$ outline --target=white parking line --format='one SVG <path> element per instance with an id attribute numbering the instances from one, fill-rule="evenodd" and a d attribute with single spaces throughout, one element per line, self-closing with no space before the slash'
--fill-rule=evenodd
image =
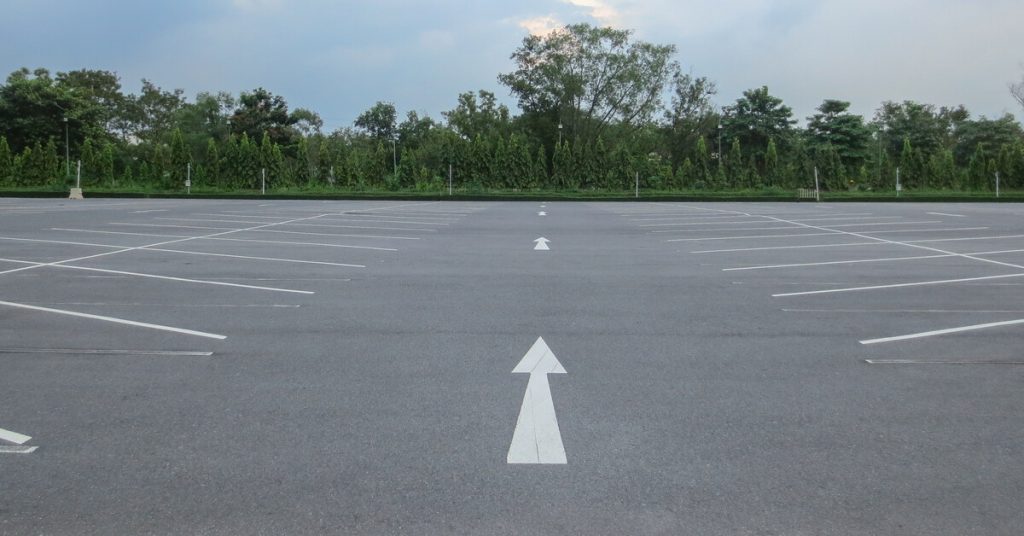
<path id="1" fill-rule="evenodd" d="M 122 275 L 136 277 L 157 279 L 188 283 L 241 288 L 266 291 L 311 295 L 315 292 L 308 291 L 230 283 L 218 281 L 203 280 L 134 272 L 77 266 L 66 264 L 50 264 L 4 258 L 0 258 L 0 261 L 22 264 L 51 267 L 51 268 L 68 269 Z"/>
<path id="2" fill-rule="evenodd" d="M 967 216 L 964 215 L 954 214 L 938 212 L 927 212 L 927 214 L 932 215 L 944 216 L 953 217 L 963 218 Z"/>
<path id="3" fill-rule="evenodd" d="M 219 340 L 223 340 L 228 337 L 222 335 L 168 326 L 135 321 L 113 317 L 97 315 L 65 310 L 34 306 L 26 304 L 3 301 L 0 301 L 0 306 L 5 306 L 69 316 L 89 319 L 136 327 L 176 333 L 193 336 Z"/>
<path id="4" fill-rule="evenodd" d="M 948 334 L 1011 326 L 1024 324 L 1024 319 L 1014 320 L 972 325 L 931 331 L 905 335 L 858 341 L 864 345 L 868 345 L 918 339 Z"/>
<path id="5" fill-rule="evenodd" d="M 772 297 L 788 297 L 814 295 L 851 292 L 875 290 L 934 285 L 953 284 L 967 282 L 989 280 L 1024 277 L 1024 273 L 1017 274 L 1008 274 L 992 276 L 926 281 L 857 287 L 829 289 L 788 293 L 773 294 Z"/>
<path id="6" fill-rule="evenodd" d="M 677 239 L 669 239 L 665 242 L 715 241 L 720 240 L 755 239 L 768 238 L 783 238 L 813 236 L 826 236 L 843 234 L 840 232 L 824 232 L 822 233 L 805 233 L 791 234 L 769 235 L 757 235 L 714 237 L 689 238 Z M 918 233 L 943 232 L 965 231 L 988 230 L 990 227 L 972 227 L 968 228 L 955 228 L 905 229 L 878 231 L 872 231 L 872 234 L 895 233 L 909 233 L 913 232 Z M 786 227 L 781 229 L 805 229 L 802 227 Z"/>
<path id="7" fill-rule="evenodd" d="M 3 429 L 0 429 L 0 440 L 2 440 L 20 445 L 21 445 L 31 440 L 31 437 L 23 434 L 18 433 Z"/>
<path id="8" fill-rule="evenodd" d="M 7 354 L 45 354 L 68 355 L 125 355 L 142 356 L 191 357 L 208 357 L 213 355 L 213 352 L 207 351 L 175 351 L 139 350 L 95 349 L 42 348 L 0 348 L 0 353 Z"/>
<path id="9" fill-rule="evenodd" d="M 939 254 L 937 255 L 900 257 L 880 258 L 836 261 L 784 264 L 753 266 L 722 269 L 725 271 L 739 271 L 769 269 L 799 267 L 807 267 L 863 263 L 882 262 L 944 258 L 961 256 L 958 254 Z M 1024 249 L 1016 249 L 1012 250 L 1005 250 L 970 253 L 964 254 L 974 256 L 1019 253 L 1024 252 Z"/>
<path id="10" fill-rule="evenodd" d="M 368 246 L 345 245 L 321 243 L 302 242 L 280 241 L 215 237 L 190 237 L 191 240 L 203 240 L 241 242 L 288 245 L 297 245 L 327 247 L 394 252 L 399 250 L 393 248 L 388 248 Z M 182 238 L 181 235 L 171 235 L 147 233 L 138 233 L 81 229 L 51 228 L 51 230 L 57 231 L 102 234 L 127 235 L 157 237 L 178 238 Z M 141 246 L 134 249 L 152 249 L 147 246 Z"/>
<path id="11" fill-rule="evenodd" d="M 119 226 L 142 227 L 169 228 L 191 229 L 212 230 L 238 230 L 233 228 L 208 227 L 200 226 L 179 225 L 167 224 L 146 224 L 123 222 L 111 222 L 107 225 Z M 348 234 L 336 233 L 323 233 L 322 236 L 333 236 L 349 238 L 382 239 L 405 240 L 421 240 L 421 237 L 392 236 L 386 235 Z M 251 232 L 292 233 L 291 231 L 282 231 L 266 229 L 259 229 Z M 311 233 L 315 235 L 321 233 Z"/>

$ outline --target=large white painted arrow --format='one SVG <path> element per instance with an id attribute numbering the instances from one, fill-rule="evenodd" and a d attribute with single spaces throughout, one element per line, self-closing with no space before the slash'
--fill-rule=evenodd
<path id="1" fill-rule="evenodd" d="M 0 446 L 0 454 L 5 453 L 33 453 L 38 447 L 26 447 L 22 445 L 32 439 L 31 437 L 11 431 L 0 429 L 0 439 L 9 442 L 14 443 L 19 446 Z"/>
<path id="2" fill-rule="evenodd" d="M 538 216 L 545 216 L 548 214 L 544 211 L 540 211 L 538 214 Z"/>
<path id="3" fill-rule="evenodd" d="M 531 374 L 529 380 L 507 457 L 507 464 L 566 464 L 567 460 L 558 425 L 547 374 L 566 374 L 565 370 L 540 336 L 531 348 L 512 372 Z"/>
<path id="4" fill-rule="evenodd" d="M 533 241 L 536 243 L 534 250 L 548 251 L 550 249 L 547 244 L 551 241 L 543 237 L 541 237 Z"/>

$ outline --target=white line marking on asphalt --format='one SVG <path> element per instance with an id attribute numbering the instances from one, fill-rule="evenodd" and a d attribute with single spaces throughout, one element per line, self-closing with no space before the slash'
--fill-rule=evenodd
<path id="1" fill-rule="evenodd" d="M 547 216 L 547 213 L 543 211 L 542 211 L 538 213 L 538 216 Z"/>
<path id="2" fill-rule="evenodd" d="M 301 308 L 301 305 L 295 304 L 184 304 L 162 303 L 122 302 L 35 302 L 35 304 L 40 305 L 83 306 L 99 306 L 132 307 L 136 306 L 147 307 L 172 308 Z"/>
<path id="3" fill-rule="evenodd" d="M 133 211 L 133 213 L 137 214 L 141 214 L 157 212 L 165 212 L 169 210 L 167 209 L 154 209 L 150 210 L 145 210 Z"/>
<path id="4" fill-rule="evenodd" d="M 784 234 L 774 235 L 750 235 L 738 236 L 712 237 L 669 239 L 665 242 L 681 242 L 704 241 L 728 240 L 749 239 L 774 238 L 786 238 L 810 236 L 819 236 L 840 235 L 844 233 L 838 232 L 812 233 Z M 872 231 L 872 234 L 895 233 L 907 233 L 916 232 L 921 233 L 965 231 L 986 230 L 990 227 L 971 227 L 969 228 L 921 229 L 905 229 L 878 231 Z M 786 227 L 781 229 L 806 229 L 803 227 Z M 736 231 L 739 229 L 731 229 L 731 231 Z"/>
<path id="5" fill-rule="evenodd" d="M 1024 273 L 1018 274 L 1010 274 L 991 276 L 929 281 L 857 287 L 830 289 L 789 293 L 773 294 L 772 297 L 788 297 L 864 291 L 921 286 L 928 286 L 987 280 L 1024 277 Z"/>
<path id="6" fill-rule="evenodd" d="M 267 244 L 312 246 L 367 250 L 394 252 L 399 250 L 394 248 L 320 243 L 264 240 L 256 239 L 247 239 L 216 237 L 183 237 L 180 235 L 170 235 L 150 233 L 136 233 L 117 231 L 108 231 L 85 229 L 51 228 L 51 230 L 66 232 L 72 232 L 102 234 L 141 236 L 176 238 L 187 238 L 191 240 L 200 240 L 258 243 Z M 153 249 L 149 246 L 140 246 L 133 249 Z"/>
<path id="7" fill-rule="evenodd" d="M 819 248 L 846 247 L 853 247 L 877 245 L 886 245 L 879 242 L 852 242 L 850 243 L 828 244 L 821 244 L 789 246 L 777 246 L 765 247 L 743 248 L 726 249 L 712 250 L 701 250 L 689 252 L 695 254 L 723 253 L 736 252 L 763 251 L 776 250 L 802 249 Z"/>
<path id="8" fill-rule="evenodd" d="M 97 320 L 131 326 L 170 332 L 194 336 L 219 340 L 223 340 L 228 337 L 222 335 L 174 327 L 129 320 L 113 317 L 83 313 L 73 311 L 41 307 L 18 303 L 4 301 L 0 301 L 0 305 L 76 317 Z"/>
<path id="9" fill-rule="evenodd" d="M 721 270 L 726 272 L 788 268 L 823 266 L 849 264 L 898 261 L 917 260 L 951 257 L 955 255 L 944 255 L 914 256 L 851 260 L 804 263 L 781 264 L 727 268 Z"/>
<path id="10" fill-rule="evenodd" d="M 172 357 L 176 356 L 189 357 L 208 357 L 213 355 L 213 352 L 203 351 L 172 351 L 138 350 L 94 349 L 72 349 L 56 348 L 52 349 L 42 348 L 0 348 L 0 353 L 9 354 L 56 354 L 79 355 L 123 355 L 146 356 L 165 356 Z"/>
<path id="11" fill-rule="evenodd" d="M 1024 361 L 1014 360 L 952 360 L 930 359 L 865 359 L 866 363 L 876 365 L 926 364 L 972 365 L 1024 365 Z"/>
<path id="12" fill-rule="evenodd" d="M 962 218 L 967 216 L 964 215 L 954 214 L 938 212 L 927 212 L 927 214 L 932 215 L 955 217 Z"/>
<path id="13" fill-rule="evenodd" d="M 96 272 L 172 281 L 189 283 L 232 287 L 277 292 L 311 295 L 315 292 L 309 291 L 239 284 L 216 281 L 205 280 L 132 272 L 97 268 L 77 266 L 66 264 L 52 264 L 3 258 L 0 258 L 0 261 L 15 263 L 49 267 L 54 268 L 67 269 Z"/>
<path id="14" fill-rule="evenodd" d="M 0 446 L 0 454 L 28 454 L 32 453 L 36 451 L 38 447 L 34 446 Z"/>
<path id="15" fill-rule="evenodd" d="M 0 439 L 9 442 L 19 445 L 21 445 L 31 440 L 31 437 L 23 434 L 18 433 L 3 429 L 0 429 Z"/>
<path id="16" fill-rule="evenodd" d="M 739 271 L 769 269 L 799 267 L 808 267 L 849 264 L 914 260 L 957 257 L 961 254 L 939 254 L 937 255 L 900 257 L 880 258 L 851 260 L 785 264 L 754 266 L 730 268 L 723 269 L 723 271 Z M 992 255 L 1024 252 L 1022 249 L 1009 250 L 991 251 L 963 254 L 973 256 Z"/>
<path id="17" fill-rule="evenodd" d="M 320 265 L 353 268 L 366 268 L 366 265 L 356 264 L 340 263 L 321 261 L 314 261 L 297 259 L 239 255 L 218 253 L 198 252 L 172 249 L 156 248 L 143 248 L 138 251 L 147 251 L 172 253 L 190 255 L 219 257 L 240 259 L 301 264 Z"/>
<path id="18" fill-rule="evenodd" d="M 386 235 L 351 234 L 329 233 L 303 233 L 292 231 L 282 231 L 266 229 L 259 229 L 251 232 L 282 233 L 299 234 L 309 234 L 325 236 L 332 236 L 350 238 L 381 239 L 408 240 L 421 240 L 421 237 L 390 236 Z M 145 227 L 170 228 L 192 229 L 209 230 L 239 230 L 232 228 L 209 227 L 199 226 L 178 225 L 166 224 L 141 224 L 122 222 L 111 222 L 107 225 L 122 226 Z"/>
<path id="19" fill-rule="evenodd" d="M 534 250 L 542 251 L 546 251 L 551 250 L 547 244 L 551 241 L 543 237 L 541 237 L 533 241 L 536 243 Z"/>
<path id="20" fill-rule="evenodd" d="M 861 344 L 866 345 L 902 341 L 963 332 L 1019 325 L 1024 324 L 1024 319 L 1014 320 L 972 325 L 931 331 L 905 335 L 859 341 Z"/>
<path id="21" fill-rule="evenodd" d="M 538 339 L 512 372 L 516 374 L 527 372 L 530 376 L 507 457 L 507 464 L 566 464 L 567 460 L 557 420 L 548 378 L 548 374 L 566 374 L 565 370 L 542 338 Z"/>
<path id="22" fill-rule="evenodd" d="M 809 312 L 820 313 L 824 312 L 835 313 L 855 313 L 859 314 L 863 313 L 902 314 L 911 313 L 934 314 L 1013 314 L 1024 313 L 1024 310 L 981 310 L 959 309 L 822 309 L 806 308 L 802 309 L 792 308 L 784 308 L 780 311 L 787 312 Z"/>

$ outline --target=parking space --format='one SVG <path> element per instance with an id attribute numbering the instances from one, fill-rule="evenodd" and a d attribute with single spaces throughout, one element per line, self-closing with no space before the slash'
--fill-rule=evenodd
<path id="1" fill-rule="evenodd" d="M 1024 454 L 1019 412 L 1024 316 L 1024 217 L 1014 205 L 478 202 L 91 200 L 75 203 L 62 200 L 3 200 L 0 212 L 0 469 L 12 493 L 3 498 L 0 531 L 91 534 L 160 532 L 170 525 L 194 533 L 432 534 L 437 533 L 722 534 L 883 533 L 918 534 L 1012 533 L 1023 521 L 1016 499 L 1024 476 L 1015 460 Z"/>

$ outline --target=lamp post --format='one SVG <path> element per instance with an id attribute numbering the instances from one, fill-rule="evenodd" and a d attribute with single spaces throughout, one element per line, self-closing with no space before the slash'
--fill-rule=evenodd
<path id="1" fill-rule="evenodd" d="M 397 172 L 397 140 L 392 137 L 393 153 L 393 170 L 394 176 L 396 179 L 398 175 Z"/>
<path id="2" fill-rule="evenodd" d="M 718 154 L 719 160 L 721 163 L 722 153 L 722 136 L 723 126 L 720 119 L 717 127 L 718 135 Z"/>
<path id="3" fill-rule="evenodd" d="M 560 122 L 558 125 L 559 141 L 559 145 L 563 144 L 562 143 L 562 140 L 563 124 Z"/>
<path id="4" fill-rule="evenodd" d="M 65 151 L 66 155 L 65 159 L 66 163 L 66 177 L 70 177 L 70 168 L 69 145 L 69 121 L 66 115 L 63 118 L 65 129 Z"/>

